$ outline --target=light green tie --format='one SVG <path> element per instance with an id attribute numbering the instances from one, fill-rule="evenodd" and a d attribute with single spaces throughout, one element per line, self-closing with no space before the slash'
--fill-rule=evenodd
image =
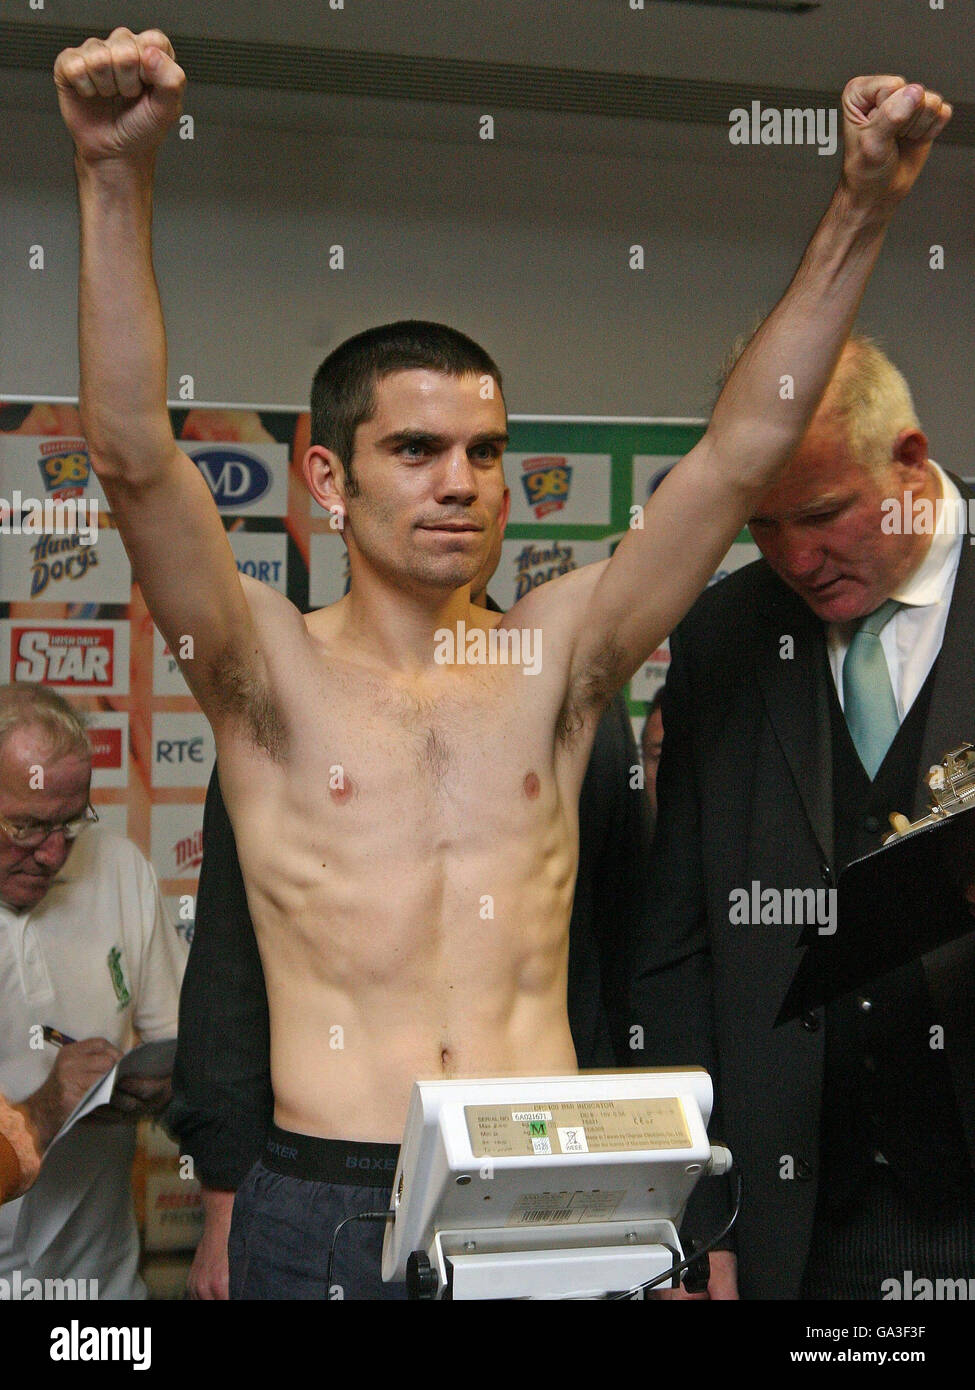
<path id="1" fill-rule="evenodd" d="M 850 643 L 843 665 L 844 712 L 851 736 L 862 763 L 872 782 L 899 728 L 898 709 L 879 633 L 902 605 L 891 598 L 874 612 L 862 619 Z"/>

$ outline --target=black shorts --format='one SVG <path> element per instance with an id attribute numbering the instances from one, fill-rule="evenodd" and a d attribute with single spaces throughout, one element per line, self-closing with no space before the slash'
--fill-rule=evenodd
<path id="1" fill-rule="evenodd" d="M 271 1128 L 263 1156 L 250 1171 L 235 1196 L 229 1244 L 230 1299 L 295 1300 L 357 1299 L 398 1300 L 406 1298 L 405 1284 L 384 1284 L 381 1277 L 381 1257 L 385 1228 L 385 1221 L 350 1221 L 338 1230 L 343 1221 L 364 1212 L 387 1211 L 398 1154 L 398 1145 L 325 1140 Z M 334 1241 L 331 1288 L 327 1280 L 328 1255 Z"/>

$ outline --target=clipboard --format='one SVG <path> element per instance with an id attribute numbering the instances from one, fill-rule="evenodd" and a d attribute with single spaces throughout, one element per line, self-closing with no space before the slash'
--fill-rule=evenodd
<path id="1" fill-rule="evenodd" d="M 775 1027 L 959 938 L 975 933 L 975 919 L 962 896 L 965 884 L 975 876 L 975 746 L 964 743 L 949 753 L 927 779 L 933 802 L 930 814 L 892 836 L 882 847 L 850 863 L 838 876 L 836 930 L 832 936 L 820 936 L 815 925 L 806 927 L 798 943 L 807 947 L 775 1022 Z"/>

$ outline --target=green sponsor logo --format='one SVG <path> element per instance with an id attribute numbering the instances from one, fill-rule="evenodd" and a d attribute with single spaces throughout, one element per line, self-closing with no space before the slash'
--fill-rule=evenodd
<path id="1" fill-rule="evenodd" d="M 125 980 L 121 962 L 121 949 L 114 945 L 109 952 L 107 959 L 113 986 L 118 1002 L 118 1007 L 121 1012 L 131 1001 L 131 995 Z"/>

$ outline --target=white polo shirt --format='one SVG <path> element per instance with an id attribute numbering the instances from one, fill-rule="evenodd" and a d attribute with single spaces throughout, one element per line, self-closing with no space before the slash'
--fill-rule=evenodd
<path id="1" fill-rule="evenodd" d="M 133 1045 L 135 1030 L 146 1042 L 175 1035 L 185 948 L 166 915 L 153 868 L 133 843 L 97 825 L 81 834 L 44 898 L 32 909 L 19 911 L 0 902 L 0 1090 L 12 1101 L 23 1100 L 44 1084 L 58 1053 L 50 1043 L 37 1048 L 38 1026 L 53 1026 L 79 1041 L 102 1036 L 123 1051 Z M 32 1191 L 0 1209 L 0 1278 L 20 1268 L 22 1277 L 97 1279 L 101 1298 L 145 1298 L 145 1288 L 137 1273 L 139 1250 L 129 1177 L 135 1144 L 135 1126 L 130 1122 L 106 1125 L 84 1121 L 50 1151 Z"/>

